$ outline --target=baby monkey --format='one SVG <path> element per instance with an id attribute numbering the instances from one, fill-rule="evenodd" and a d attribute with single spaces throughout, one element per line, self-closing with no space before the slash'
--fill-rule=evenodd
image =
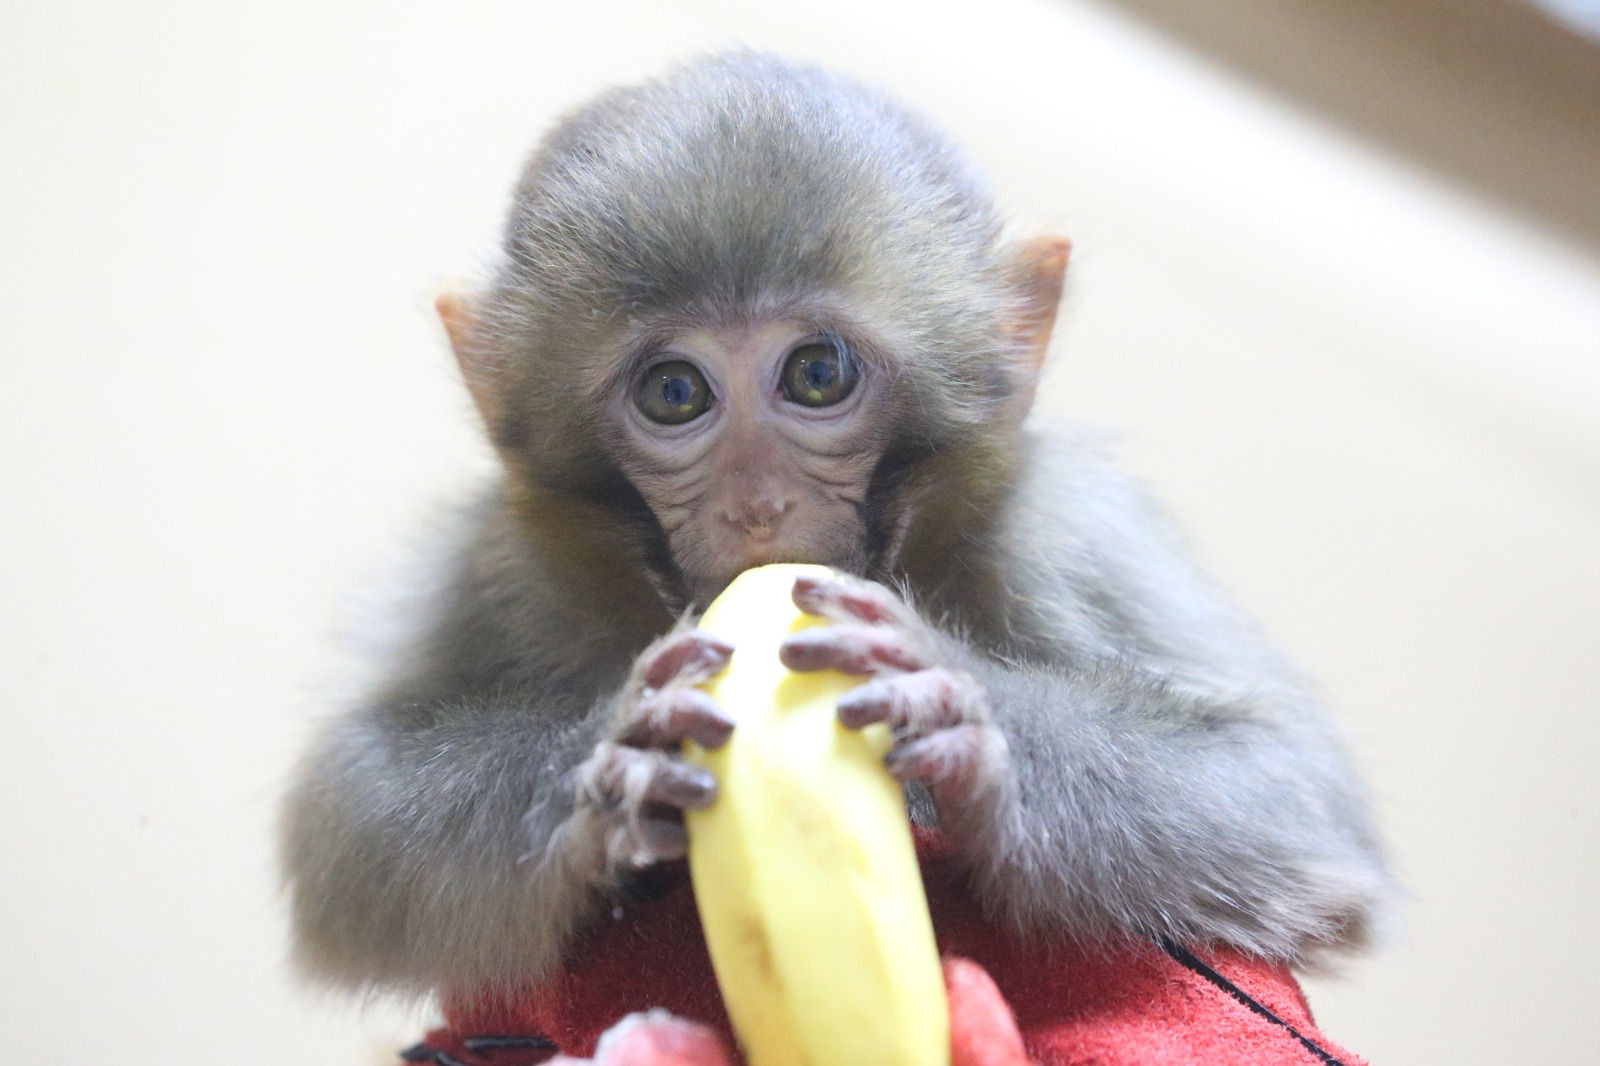
<path id="1" fill-rule="evenodd" d="M 527 988 L 554 972 L 570 942 L 634 869 L 683 855 L 682 810 L 711 803 L 717 782 L 676 755 L 684 737 L 715 748 L 736 726 L 695 684 L 738 652 L 685 622 L 748 566 L 780 561 L 829 564 L 839 576 L 796 582 L 795 604 L 830 623 L 791 637 L 782 658 L 794 670 L 838 669 L 867 679 L 838 705 L 844 725 L 891 724 L 890 770 L 907 783 L 914 816 L 944 833 L 987 915 L 1021 935 L 1087 941 L 1134 934 L 1306 963 L 1366 941 L 1391 892 L 1377 836 L 1336 730 L 1308 689 L 1191 564 L 1146 498 L 1071 427 L 1026 419 L 1055 317 L 1070 246 L 1060 237 L 1007 243 L 983 180 L 936 129 L 875 92 L 818 69 L 736 52 L 600 97 L 562 120 L 532 156 L 517 188 L 497 272 L 479 294 L 438 303 L 451 343 L 505 473 L 463 514 L 458 536 L 384 681 L 316 740 L 289 795 L 284 840 L 299 955 L 316 973 L 350 986 L 453 991 Z"/>

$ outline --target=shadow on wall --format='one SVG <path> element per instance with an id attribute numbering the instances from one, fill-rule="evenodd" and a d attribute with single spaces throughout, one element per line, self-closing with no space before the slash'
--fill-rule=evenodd
<path id="1" fill-rule="evenodd" d="M 1202 5 L 1183 0 L 1112 0 L 1119 7 L 1259 81 L 1382 143 L 1386 147 L 1518 208 L 1552 228 L 1600 249 L 1600 39 L 1585 37 L 1524 0 L 1214 0 Z"/>

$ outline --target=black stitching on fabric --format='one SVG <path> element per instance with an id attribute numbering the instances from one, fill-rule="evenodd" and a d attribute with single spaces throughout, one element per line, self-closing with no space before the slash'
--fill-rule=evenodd
<path id="1" fill-rule="evenodd" d="M 473 1053 L 503 1049 L 521 1049 L 554 1052 L 560 1050 L 556 1042 L 545 1036 L 484 1036 L 463 1038 L 463 1045 Z"/>
<path id="2" fill-rule="evenodd" d="M 424 1044 L 417 1044 L 400 1052 L 400 1058 L 406 1063 L 428 1063 L 434 1066 L 469 1066 L 469 1065 L 441 1050 Z"/>
<path id="3" fill-rule="evenodd" d="M 1208 980 L 1254 1013 L 1283 1028 L 1308 1050 L 1328 1066 L 1348 1066 L 1304 1035 L 1235 985 L 1191 952 L 1166 937 L 1159 942 L 1162 949 L 1177 962 Z"/>

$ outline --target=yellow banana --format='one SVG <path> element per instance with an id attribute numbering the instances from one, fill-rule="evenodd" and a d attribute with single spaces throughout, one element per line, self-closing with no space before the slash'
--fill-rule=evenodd
<path id="1" fill-rule="evenodd" d="M 835 701 L 860 681 L 834 671 L 791 673 L 777 659 L 778 646 L 789 633 L 821 622 L 795 609 L 790 598 L 796 576 L 826 568 L 780 563 L 742 573 L 708 609 L 700 626 L 735 645 L 732 663 L 705 687 L 737 724 L 729 742 L 716 752 L 685 744 L 685 757 L 717 777 L 719 796 L 707 810 L 687 812 L 692 883 L 718 982 L 750 1066 L 949 1066 L 949 1025 L 945 989 L 901 788 L 881 764 L 891 740 L 885 725 L 854 731 L 837 723 Z"/>

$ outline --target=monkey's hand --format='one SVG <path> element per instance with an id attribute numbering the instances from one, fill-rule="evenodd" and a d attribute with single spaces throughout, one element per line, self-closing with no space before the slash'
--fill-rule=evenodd
<path id="1" fill-rule="evenodd" d="M 677 751 L 682 740 L 691 739 L 707 749 L 719 748 L 730 736 L 734 724 L 706 694 L 693 686 L 719 673 L 734 651 L 727 643 L 697 629 L 671 633 L 648 646 L 637 658 L 627 683 L 617 699 L 609 732 L 576 771 L 577 798 L 581 813 L 597 820 L 604 837 L 607 868 L 639 867 L 684 856 L 687 843 L 682 810 L 706 807 L 716 796 L 716 782 L 710 773 L 681 761 Z"/>
<path id="2" fill-rule="evenodd" d="M 839 720 L 851 729 L 886 721 L 893 731 L 894 741 L 885 765 L 901 781 L 916 779 L 926 783 L 941 811 L 986 792 L 1005 779 L 1009 756 L 1004 736 L 991 722 L 984 690 L 974 677 L 962 668 L 953 643 L 934 629 L 894 592 L 880 584 L 850 577 L 818 578 L 798 577 L 792 598 L 801 611 L 827 619 L 832 625 L 804 630 L 789 637 L 779 652 L 784 665 L 796 670 L 832 669 L 871 678 L 838 701 Z"/>

